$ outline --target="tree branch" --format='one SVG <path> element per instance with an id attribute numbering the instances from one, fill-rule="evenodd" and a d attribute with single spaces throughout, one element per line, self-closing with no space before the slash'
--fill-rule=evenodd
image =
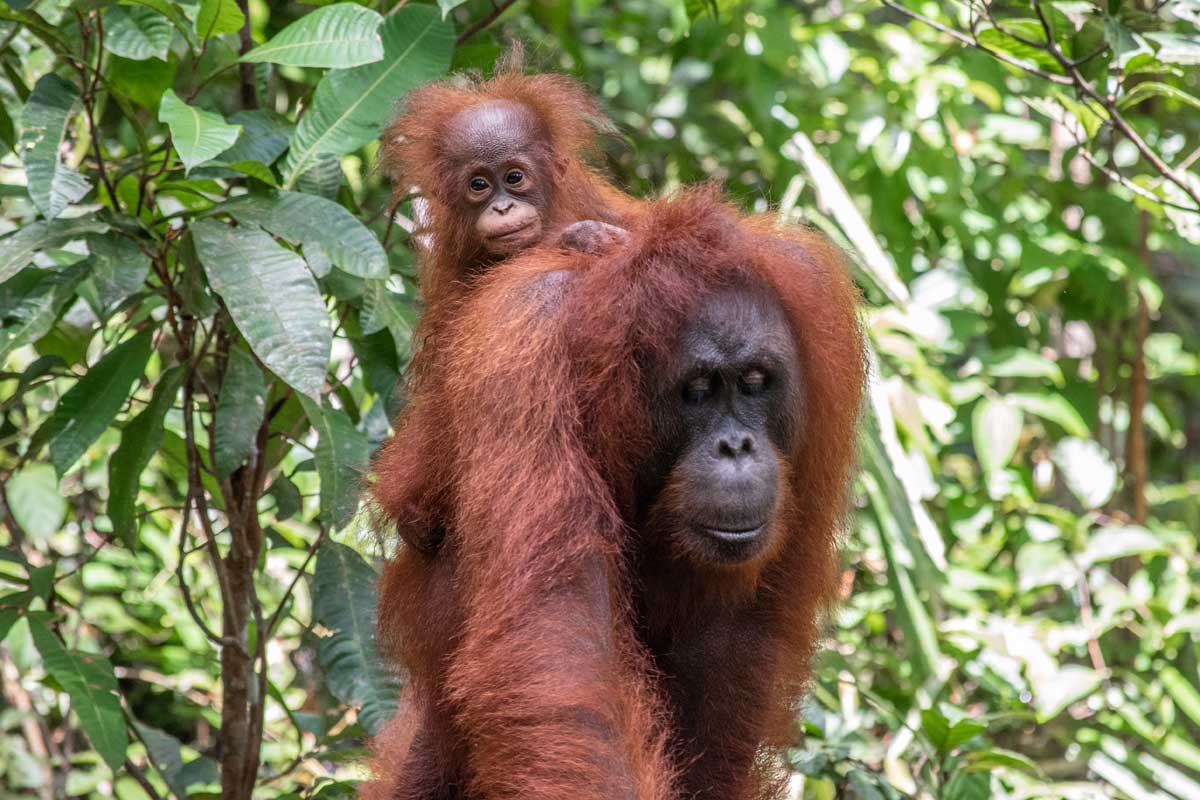
<path id="1" fill-rule="evenodd" d="M 1196 205 L 1192 208 L 1176 205 L 1144 190 L 1137 192 L 1162 205 L 1173 207 L 1177 210 L 1200 213 L 1200 189 L 1196 188 L 1185 173 L 1171 167 L 1150 147 L 1136 130 L 1121 114 L 1114 94 L 1101 94 L 1080 72 L 1078 67 L 1103 52 L 1104 47 L 1078 60 L 1069 58 L 1054 39 L 1053 30 L 1038 1 L 1031 1 L 1045 36 L 1044 42 L 1028 39 L 1005 28 L 993 16 L 987 3 L 981 3 L 979 7 L 987 19 L 999 32 L 1013 40 L 1048 53 L 1059 65 L 1066 74 L 1062 75 L 1045 71 L 988 47 L 979 40 L 972 26 L 972 33 L 968 34 L 945 25 L 901 5 L 893 0 L 880 0 L 884 6 L 950 36 L 961 44 L 983 51 L 1000 61 L 1059 85 L 1072 86 L 1078 94 L 1097 103 L 1107 111 L 1109 118 L 1103 123 L 1121 133 L 1133 143 L 1144 160 L 1164 179 L 1177 187 Z M 1109 175 L 1119 179 L 1123 186 L 1132 187 L 1131 182 L 1114 175 Z M 1095 165 L 1095 158 L 1085 151 L 1085 157 Z"/>
<path id="2" fill-rule="evenodd" d="M 493 0 L 493 9 L 489 13 L 472 23 L 460 33 L 456 39 L 456 45 L 460 45 L 477 33 L 487 27 L 499 17 L 502 13 L 515 4 L 516 0 L 501 0 L 497 2 Z"/>

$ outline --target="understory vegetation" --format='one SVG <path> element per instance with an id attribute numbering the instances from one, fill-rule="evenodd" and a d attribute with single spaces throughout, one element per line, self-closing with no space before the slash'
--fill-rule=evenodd
<path id="1" fill-rule="evenodd" d="M 351 797 L 362 777 L 366 740 L 392 712 L 401 679 L 378 661 L 372 632 L 380 544 L 358 499 L 368 462 L 404 399 L 396 389 L 419 313 L 407 202 L 393 216 L 375 161 L 378 137 L 406 90 L 458 70 L 490 71 L 510 36 L 525 41 L 530 68 L 571 73 L 599 95 L 619 128 L 602 156 L 616 183 L 643 197 L 714 179 L 739 206 L 819 228 L 846 249 L 865 299 L 873 378 L 845 547 L 844 603 L 830 625 L 811 698 L 798 715 L 791 790 L 796 798 L 1200 798 L 1200 0 L 776 2 L 769 0 L 451 0 L 336 4 L 231 0 L 4 0 L 0 7 L 0 789 L 3 797 Z"/>

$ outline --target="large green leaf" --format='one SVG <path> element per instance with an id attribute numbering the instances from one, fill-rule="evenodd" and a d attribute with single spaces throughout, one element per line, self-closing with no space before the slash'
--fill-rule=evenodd
<path id="1" fill-rule="evenodd" d="M 86 276 L 89 260 L 60 271 L 42 270 L 27 270 L 0 286 L 0 294 L 4 301 L 0 316 L 0 363 L 17 347 L 31 343 L 48 333 L 65 305 L 73 296 L 81 280 Z"/>
<path id="2" fill-rule="evenodd" d="M 45 464 L 31 464 L 8 478 L 4 488 L 10 511 L 28 535 L 37 539 L 43 539 L 58 530 L 64 520 L 67 508 L 65 499 L 58 486 L 58 479 L 51 467 Z"/>
<path id="3" fill-rule="evenodd" d="M 361 479 L 367 467 L 369 448 L 365 435 L 354 427 L 353 423 L 343 411 L 334 408 L 326 401 L 322 406 L 302 396 L 301 401 L 310 422 L 317 431 L 319 437 L 315 456 L 320 482 L 320 518 L 338 528 L 352 517 L 357 508 L 362 483 Z"/>
<path id="4" fill-rule="evenodd" d="M 220 115 L 198 109 L 185 103 L 171 90 L 167 90 L 163 95 L 160 105 L 158 119 L 169 127 L 174 145 L 187 171 L 213 158 L 233 145 L 237 139 L 242 129 L 240 125 L 228 124 Z"/>
<path id="5" fill-rule="evenodd" d="M 38 80 L 22 111 L 18 149 L 25 167 L 28 192 L 36 207 L 48 218 L 53 219 L 67 206 L 82 199 L 91 188 L 90 183 L 78 173 L 60 162 L 59 153 L 64 131 L 79 97 L 78 88 L 53 73 L 47 73 Z"/>
<path id="6" fill-rule="evenodd" d="M 330 692 L 342 702 L 361 705 L 359 720 L 370 733 L 375 733 L 395 711 L 397 686 L 381 662 L 376 649 L 376 593 L 377 573 L 352 549 L 336 542 L 326 541 L 319 550 L 312 583 L 313 611 L 315 619 L 333 633 L 318 642 L 318 658 L 327 678 Z"/>
<path id="7" fill-rule="evenodd" d="M 348 68 L 378 61 L 384 57 L 384 48 L 378 31 L 384 19 L 379 14 L 365 7 L 351 3 L 341 3 L 321 8 L 306 14 L 274 36 L 271 40 L 243 55 L 241 60 L 247 62 L 267 62 L 304 67 Z"/>
<path id="8" fill-rule="evenodd" d="M 152 350 L 153 329 L 147 329 L 113 349 L 99 361 L 62 397 L 51 416 L 35 434 L 35 443 L 49 441 L 51 461 L 60 476 L 65 474 L 94 441 L 106 430 L 128 398 L 132 385 L 141 377 Z"/>
<path id="9" fill-rule="evenodd" d="M 230 117 L 231 122 L 243 126 L 243 132 L 233 146 L 217 156 L 214 160 L 222 164 L 228 164 L 245 161 L 256 161 L 269 167 L 288 147 L 288 139 L 292 132 L 293 127 L 286 117 L 266 109 L 241 110 Z"/>
<path id="10" fill-rule="evenodd" d="M 303 245 L 306 256 L 316 247 L 335 265 L 345 272 L 367 278 L 382 278 L 388 275 L 388 259 L 379 241 L 360 221 L 338 203 L 313 195 L 282 191 L 264 195 L 247 195 L 223 204 L 218 210 L 226 211 L 240 222 L 256 224 L 293 244 Z"/>
<path id="11" fill-rule="evenodd" d="M 214 417 L 215 436 L 213 458 L 216 473 L 220 478 L 229 475 L 255 452 L 257 433 L 265 414 L 266 388 L 261 368 L 250 353 L 241 347 L 235 347 L 230 350 Z"/>
<path id="12" fill-rule="evenodd" d="M 332 342 L 332 333 L 326 308 L 315 280 L 301 257 L 278 244 L 265 232 L 249 226 L 234 227 L 210 220 L 197 220 L 191 227 L 197 251 L 212 288 L 221 296 L 239 330 L 260 360 L 277 375 L 302 394 L 317 398 L 324 383 Z"/>
<path id="13" fill-rule="evenodd" d="M 390 118 L 396 102 L 410 89 L 444 74 L 449 65 L 454 36 L 453 25 L 441 20 L 438 11 L 431 6 L 408 4 L 389 16 L 380 29 L 384 50 L 384 60 L 372 64 L 328 73 L 317 86 L 311 106 L 298 125 L 285 161 L 286 186 L 290 189 L 297 177 L 317 163 L 322 155 L 343 155 L 380 136 Z"/>
<path id="14" fill-rule="evenodd" d="M 46 222 L 35 222 L 0 240 L 0 283 L 4 283 L 31 263 L 35 253 L 60 246 L 87 233 L 104 233 L 111 229 L 109 225 L 89 216 L 69 219 L 59 219 Z"/>
<path id="15" fill-rule="evenodd" d="M 149 403 L 123 430 L 120 444 L 109 462 L 109 499 L 107 509 L 114 531 L 132 548 L 137 544 L 137 529 L 135 512 L 141 474 L 159 449 L 163 440 L 165 416 L 172 406 L 186 373 L 184 366 L 176 366 L 164 373 L 160 378 Z"/>
<path id="16" fill-rule="evenodd" d="M 71 706 L 93 746 L 110 768 L 116 773 L 124 763 L 128 739 L 124 716 L 118 694 L 118 686 L 111 663 L 102 655 L 81 653 L 67 650 L 59 639 L 47 626 L 40 614 L 29 619 L 30 631 L 46 670 L 71 698 Z"/>
<path id="17" fill-rule="evenodd" d="M 92 255 L 89 282 L 94 292 L 88 299 L 93 300 L 98 315 L 104 316 L 110 313 L 131 295 L 142 288 L 151 266 L 150 258 L 136 242 L 124 236 L 110 235 L 88 237 L 88 246 Z"/>
<path id="18" fill-rule="evenodd" d="M 118 56 L 134 60 L 143 60 L 151 58 L 166 60 L 173 32 L 171 21 L 160 13 L 144 6 L 125 6 L 113 4 L 103 12 L 103 20 L 105 31 L 104 45 L 106 49 Z"/>
<path id="19" fill-rule="evenodd" d="M 195 22 L 195 27 L 198 37 L 203 40 L 213 36 L 235 32 L 241 29 L 245 21 L 244 16 L 235 0 L 201 0 Z"/>

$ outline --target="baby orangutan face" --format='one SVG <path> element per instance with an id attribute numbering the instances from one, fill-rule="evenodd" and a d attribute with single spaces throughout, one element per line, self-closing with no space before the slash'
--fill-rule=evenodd
<path id="1" fill-rule="evenodd" d="M 458 114 L 449 126 L 445 150 L 455 164 L 460 180 L 463 217 L 484 249 L 493 256 L 506 257 L 539 243 L 548 224 L 552 178 L 548 154 L 549 135 L 532 110 L 512 101 L 498 100 L 471 106 Z"/>

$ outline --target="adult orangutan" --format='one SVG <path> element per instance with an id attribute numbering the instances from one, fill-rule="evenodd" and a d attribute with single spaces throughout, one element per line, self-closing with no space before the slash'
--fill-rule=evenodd
<path id="1" fill-rule="evenodd" d="M 407 95 L 402 111 L 383 136 L 382 167 L 393 181 L 395 203 L 417 186 L 427 203 L 421 233 L 428 246 L 421 255 L 420 281 L 426 309 L 416 336 L 419 346 L 409 373 L 409 404 L 398 423 L 397 438 L 404 443 L 385 450 L 376 469 L 391 479 L 377 488 L 376 499 L 409 545 L 434 549 L 443 537 L 444 487 L 449 483 L 436 455 L 453 448 L 441 411 L 443 389 L 429 385 L 429 364 L 437 360 L 448 322 L 481 273 L 528 248 L 544 243 L 597 253 L 626 241 L 626 220 L 639 203 L 610 186 L 583 160 L 594 148 L 594 133 L 611 126 L 588 93 L 576 82 L 563 75 L 522 75 L 520 48 L 515 46 L 490 80 L 456 79 L 427 85 Z"/>
<path id="2" fill-rule="evenodd" d="M 455 448 L 441 455 L 448 467 L 446 538 L 434 552 L 404 547 L 386 567 L 380 594 L 381 633 L 410 671 L 403 710 L 377 740 L 376 781 L 363 789 L 367 798 L 662 798 L 767 798 L 781 790 L 781 762 L 821 618 L 835 593 L 837 529 L 844 510 L 864 375 L 863 344 L 856 314 L 857 295 L 834 249 L 818 237 L 744 219 L 706 190 L 648 206 L 630 228 L 631 242 L 605 256 L 536 247 L 481 277 L 455 312 L 453 334 L 435 364 Z M 384 494 L 391 476 L 381 468 L 377 479 Z"/>

